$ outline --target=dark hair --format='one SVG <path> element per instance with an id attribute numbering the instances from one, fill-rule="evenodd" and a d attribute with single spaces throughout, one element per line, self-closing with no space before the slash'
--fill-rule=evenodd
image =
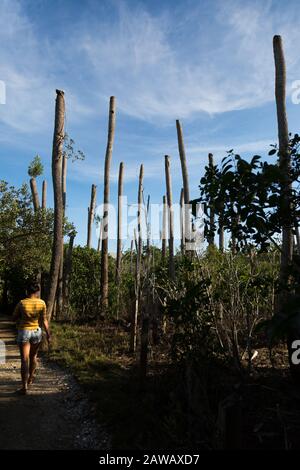
<path id="1" fill-rule="evenodd" d="M 40 291 L 40 287 L 38 283 L 30 283 L 27 287 L 27 294 L 30 295 L 35 293 L 39 291 Z"/>

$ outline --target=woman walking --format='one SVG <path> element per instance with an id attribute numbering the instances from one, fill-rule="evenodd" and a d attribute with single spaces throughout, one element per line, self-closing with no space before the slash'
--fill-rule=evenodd
<path id="1" fill-rule="evenodd" d="M 40 297 L 40 289 L 39 285 L 34 283 L 29 285 L 27 291 L 27 297 L 19 302 L 16 307 L 13 314 L 13 320 L 16 322 L 18 331 L 17 340 L 20 349 L 21 361 L 21 366 L 22 388 L 19 393 L 26 394 L 27 392 L 28 386 L 32 383 L 37 364 L 37 353 L 42 340 L 42 331 L 41 326 L 45 328 L 48 344 L 50 341 L 50 335 L 49 326 L 46 315 L 46 304 Z"/>

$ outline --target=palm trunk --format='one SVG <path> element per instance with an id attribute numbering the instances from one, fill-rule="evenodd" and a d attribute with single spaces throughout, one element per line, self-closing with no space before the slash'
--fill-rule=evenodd
<path id="1" fill-rule="evenodd" d="M 52 158 L 52 173 L 54 196 L 54 237 L 53 241 L 51 265 L 50 272 L 48 297 L 47 300 L 48 318 L 51 320 L 57 288 L 61 257 L 62 256 L 63 222 L 63 207 L 62 188 L 61 184 L 62 178 L 62 156 L 64 136 L 65 103 L 64 91 L 56 90 L 57 95 L 56 99 L 54 132 Z"/>
<path id="2" fill-rule="evenodd" d="M 117 247 L 116 270 L 116 283 L 118 287 L 120 283 L 121 269 L 122 245 L 122 206 L 123 186 L 124 164 L 125 163 L 121 162 L 119 168 L 118 191 L 118 217 L 117 240 Z"/>
<path id="3" fill-rule="evenodd" d="M 170 169 L 170 157 L 166 155 L 165 158 L 165 166 L 166 188 L 167 198 L 169 218 L 169 272 L 171 279 L 175 278 L 174 254 L 174 225 L 173 216 L 172 193 L 172 187 Z"/>
<path id="4" fill-rule="evenodd" d="M 101 282 L 100 286 L 101 300 L 101 307 L 102 311 L 107 310 L 108 306 L 108 219 L 109 211 L 108 211 L 110 187 L 110 167 L 111 163 L 115 130 L 115 97 L 112 96 L 110 99 L 109 112 L 108 135 L 105 159 L 104 182 L 104 195 L 103 202 L 104 206 L 103 215 L 103 226 L 101 260 Z"/>
<path id="5" fill-rule="evenodd" d="M 168 207 L 166 203 L 166 197 L 164 194 L 163 199 L 163 205 L 162 224 L 162 258 L 164 261 L 166 257 L 167 239 L 167 213 Z"/>
<path id="6" fill-rule="evenodd" d="M 185 242 L 185 247 L 187 252 L 191 252 L 193 248 L 192 246 L 191 233 L 191 226 L 189 206 L 190 200 L 189 185 L 189 181 L 187 167 L 185 150 L 183 136 L 182 128 L 179 120 L 176 120 L 177 133 L 178 141 L 178 146 L 181 164 L 183 184 L 184 198 L 184 208 Z"/>
<path id="7" fill-rule="evenodd" d="M 219 249 L 222 253 L 224 250 L 224 234 L 223 217 L 223 207 L 221 207 L 218 221 L 219 227 Z"/>
<path id="8" fill-rule="evenodd" d="M 34 177 L 33 176 L 30 180 L 30 184 L 32 197 L 34 209 L 34 212 L 37 212 L 40 207 L 39 197 L 37 187 L 36 178 Z"/>
<path id="9" fill-rule="evenodd" d="M 181 254 L 184 255 L 185 251 L 185 238 L 184 219 L 184 192 L 182 187 L 180 195 L 180 240 Z"/>
<path id="10" fill-rule="evenodd" d="M 42 184 L 42 209 L 46 209 L 47 192 L 47 182 L 45 179 Z"/>
<path id="11" fill-rule="evenodd" d="M 60 320 L 63 312 L 64 299 L 63 296 L 63 281 L 64 259 L 64 240 L 62 235 L 62 250 L 60 264 L 58 283 L 57 294 L 57 300 L 56 305 L 57 311 L 56 318 Z M 67 160 L 66 155 L 63 155 L 62 162 L 62 171 L 61 188 L 62 192 L 63 210 L 63 218 L 65 217 L 66 203 L 66 191 L 67 169 Z"/>
<path id="12" fill-rule="evenodd" d="M 91 248 L 92 236 L 92 228 L 94 220 L 95 209 L 96 201 L 96 185 L 93 184 L 91 188 L 91 195 L 90 206 L 88 210 L 88 221 L 87 240 L 87 244 L 88 248 Z"/>
<path id="13" fill-rule="evenodd" d="M 291 178 L 291 158 L 289 150 L 289 143 L 288 124 L 286 110 L 286 69 L 281 36 L 274 36 L 273 41 L 273 45 L 275 65 L 275 92 L 277 113 L 279 148 L 279 164 L 283 178 L 283 182 L 281 186 L 282 206 L 282 214 L 284 214 L 284 218 L 282 230 L 282 249 L 280 271 L 280 284 L 286 287 L 288 282 L 288 269 L 292 261 L 293 249 L 293 241 L 291 209 L 291 193 L 292 189 Z"/>
<path id="14" fill-rule="evenodd" d="M 211 199 L 209 204 L 210 206 L 209 220 L 210 228 L 210 232 L 208 240 L 208 244 L 210 247 L 214 246 L 214 228 L 215 216 L 214 203 L 213 199 Z M 214 167 L 213 156 L 210 152 L 208 155 L 209 163 L 209 167 L 212 173 Z"/>

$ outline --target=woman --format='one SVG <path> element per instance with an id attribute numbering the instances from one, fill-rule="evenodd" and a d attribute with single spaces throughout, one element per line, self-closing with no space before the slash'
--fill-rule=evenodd
<path id="1" fill-rule="evenodd" d="M 27 297 L 19 302 L 16 307 L 13 314 L 13 320 L 16 322 L 18 330 L 17 341 L 20 349 L 21 359 L 21 366 L 22 388 L 19 393 L 25 394 L 27 393 L 28 385 L 32 384 L 37 363 L 37 353 L 42 340 L 42 331 L 41 326 L 45 328 L 48 344 L 50 341 L 50 335 L 49 326 L 46 315 L 46 304 L 40 297 L 40 288 L 38 284 L 30 284 L 27 290 Z"/>

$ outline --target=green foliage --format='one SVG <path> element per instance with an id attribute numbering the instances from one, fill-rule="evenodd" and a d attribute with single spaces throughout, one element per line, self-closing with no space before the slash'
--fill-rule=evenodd
<path id="1" fill-rule="evenodd" d="M 35 178 L 43 174 L 44 168 L 41 161 L 41 157 L 38 155 L 37 154 L 31 162 L 28 168 L 28 175 L 31 177 Z"/>
<path id="2" fill-rule="evenodd" d="M 91 248 L 78 246 L 73 248 L 72 259 L 72 270 L 70 286 L 70 302 L 72 311 L 77 319 L 84 319 L 88 322 L 88 319 L 96 317 L 98 313 L 100 286 L 100 254 L 95 250 Z"/>

